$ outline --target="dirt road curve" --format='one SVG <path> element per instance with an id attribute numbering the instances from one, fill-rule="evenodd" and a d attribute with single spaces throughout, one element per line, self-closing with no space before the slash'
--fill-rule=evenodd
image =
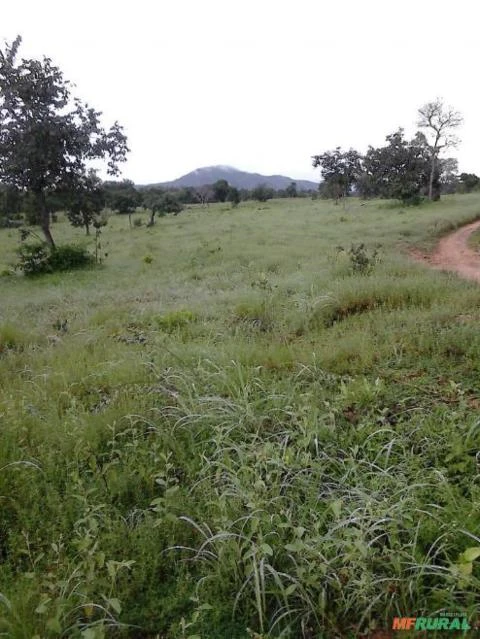
<path id="1" fill-rule="evenodd" d="M 426 255 L 417 251 L 413 251 L 413 257 L 420 261 L 428 263 L 431 267 L 442 270 L 454 271 L 463 277 L 480 282 L 480 254 L 468 247 L 468 239 L 473 232 L 480 227 L 480 220 L 474 222 L 462 227 L 453 233 L 443 238 L 439 243 L 435 251 L 430 255 Z"/>

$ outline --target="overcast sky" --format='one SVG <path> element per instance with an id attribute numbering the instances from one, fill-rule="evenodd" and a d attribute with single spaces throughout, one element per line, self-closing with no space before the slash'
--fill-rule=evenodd
<path id="1" fill-rule="evenodd" d="M 410 135 L 415 129 L 418 107 L 438 96 L 463 113 L 466 122 L 458 133 L 463 141 L 456 152 L 462 170 L 480 173 L 480 100 L 479 77 L 480 49 L 478 0 L 294 0 L 161 0 L 111 1 L 19 0 L 1 7 L 0 40 L 13 40 L 17 34 L 23 35 L 22 57 L 49 56 L 64 72 L 65 76 L 76 84 L 76 94 L 104 113 L 105 125 L 117 120 L 125 127 L 131 151 L 122 176 L 144 183 L 173 179 L 196 168 L 214 164 L 228 164 L 244 170 L 318 180 L 319 172 L 311 168 L 311 155 L 339 145 L 365 151 L 368 144 L 381 145 L 385 136 L 402 125 Z"/>

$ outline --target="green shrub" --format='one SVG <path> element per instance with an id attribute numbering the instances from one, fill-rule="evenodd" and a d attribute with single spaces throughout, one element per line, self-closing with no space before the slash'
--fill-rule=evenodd
<path id="1" fill-rule="evenodd" d="M 94 259 L 85 248 L 72 244 L 63 245 L 52 249 L 46 243 L 22 244 L 18 250 L 19 261 L 15 267 L 28 276 L 64 271 L 87 267 L 94 263 Z"/>
<path id="2" fill-rule="evenodd" d="M 83 268 L 93 264 L 93 256 L 84 248 L 80 246 L 72 244 L 69 244 L 58 247 L 50 253 L 49 263 L 53 271 L 65 271 L 73 269 Z"/>
<path id="3" fill-rule="evenodd" d="M 171 332 L 178 328 L 181 328 L 195 321 L 197 318 L 196 314 L 188 310 L 180 310 L 176 311 L 173 311 L 162 316 L 156 318 L 156 322 L 161 329 L 167 332 Z"/>
<path id="4" fill-rule="evenodd" d="M 51 272 L 48 261 L 49 259 L 49 249 L 45 243 L 41 242 L 42 243 L 27 244 L 23 244 L 18 248 L 19 261 L 15 267 L 21 271 L 26 275 L 44 274 L 45 273 Z"/>
<path id="5" fill-rule="evenodd" d="M 28 340 L 28 338 L 24 332 L 12 324 L 8 323 L 0 325 L 0 355 L 8 350 L 20 350 L 24 347 Z"/>
<path id="6" fill-rule="evenodd" d="M 369 252 L 364 243 L 352 244 L 347 253 L 349 258 L 351 272 L 366 275 L 370 274 L 380 260 L 378 247 Z M 339 253 L 345 253 L 345 249 L 340 246 L 336 248 Z"/>

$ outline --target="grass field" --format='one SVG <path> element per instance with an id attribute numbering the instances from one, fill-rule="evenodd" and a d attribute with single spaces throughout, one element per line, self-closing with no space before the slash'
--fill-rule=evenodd
<path id="1" fill-rule="evenodd" d="M 0 277 L 0 636 L 18 638 L 71 637 L 194 638 L 348 638 L 391 628 L 393 616 L 434 616 L 437 611 L 465 612 L 473 625 L 479 615 L 480 556 L 480 286 L 408 261 L 409 247 L 431 248 L 440 235 L 480 215 L 479 195 L 447 196 L 438 203 L 403 209 L 387 202 L 349 203 L 347 207 L 306 199 L 245 203 L 233 211 L 226 204 L 194 209 L 159 220 L 155 228 L 129 228 L 126 217 L 112 217 L 101 239 L 108 256 L 102 268 L 30 279 L 15 275 Z M 14 260 L 18 231 L 0 230 L 0 273 Z M 351 244 L 364 242 L 369 256 L 380 245 L 376 261 L 362 273 L 348 254 Z M 91 242 L 62 220 L 52 228 L 57 241 Z"/>

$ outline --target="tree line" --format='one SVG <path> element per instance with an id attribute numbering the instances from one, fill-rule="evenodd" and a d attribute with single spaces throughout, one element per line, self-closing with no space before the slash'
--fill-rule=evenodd
<path id="1" fill-rule="evenodd" d="M 297 191 L 296 183 L 292 182 L 286 189 L 276 190 L 265 184 L 260 184 L 252 189 L 239 189 L 230 185 L 225 179 L 199 187 L 170 188 L 157 186 L 149 187 L 138 187 L 131 180 L 111 181 L 101 181 L 93 171 L 80 178 L 77 184 L 68 188 L 56 188 L 45 193 L 44 206 L 52 222 L 56 221 L 58 213 L 64 212 L 74 227 L 84 227 L 88 236 L 97 217 L 105 210 L 128 216 L 131 224 L 131 217 L 139 208 L 149 212 L 150 217 L 147 226 L 154 226 L 156 217 L 168 214 L 177 215 L 187 205 L 200 204 L 205 207 L 212 203 L 230 203 L 234 208 L 242 201 L 255 200 L 262 203 L 272 198 L 306 197 L 311 195 L 311 191 Z M 0 184 L 0 227 L 16 227 L 25 224 L 34 225 L 41 224 L 41 215 L 36 199 L 31 192 L 25 191 L 14 185 Z"/>
<path id="2" fill-rule="evenodd" d="M 458 164 L 456 158 L 440 156 L 447 150 L 457 146 L 459 141 L 455 133 L 463 120 L 461 114 L 450 107 L 446 107 L 441 99 L 437 99 L 419 108 L 418 130 L 412 139 L 407 139 L 402 128 L 386 136 L 385 145 L 378 147 L 370 146 L 364 155 L 352 148 L 344 151 L 341 147 L 312 157 L 313 167 L 320 167 L 323 181 L 320 185 L 320 192 L 323 197 L 332 198 L 336 201 L 353 194 L 366 198 L 376 197 L 397 199 L 407 204 L 418 204 L 424 196 L 433 201 L 440 199 L 441 193 L 465 192 L 478 188 L 480 179 L 474 174 L 458 173 Z"/>
<path id="3" fill-rule="evenodd" d="M 199 203 L 205 207 L 211 202 L 230 202 L 234 208 L 244 199 L 264 202 L 273 197 L 297 197 L 318 194 L 298 191 L 294 181 L 285 189 L 276 191 L 264 183 L 250 190 L 236 188 L 224 180 L 194 188 L 137 187 L 129 180 L 100 180 L 91 163 L 100 160 L 106 161 L 108 178 L 117 178 L 129 151 L 123 127 L 117 121 L 107 129 L 101 123 L 101 113 L 72 95 L 72 86 L 50 59 L 45 56 L 42 60 L 19 58 L 20 36 L 0 50 L 0 226 L 16 226 L 25 222 L 39 225 L 51 250 L 56 250 L 50 226 L 58 211 L 65 211 L 72 225 L 85 228 L 87 235 L 92 227 L 102 225 L 101 213 L 106 209 L 129 216 L 141 206 L 150 212 L 149 226 L 153 226 L 157 215 L 178 214 L 185 205 Z M 459 142 L 454 133 L 462 121 L 461 115 L 438 99 L 419 108 L 419 131 L 409 141 L 402 128 L 386 137 L 386 144 L 377 148 L 370 146 L 364 155 L 353 149 L 345 151 L 340 147 L 312 157 L 313 167 L 320 167 L 323 180 L 319 188 L 319 195 L 337 200 L 353 194 L 363 197 L 395 198 L 407 203 L 417 203 L 424 197 L 437 200 L 442 192 L 469 191 L 479 188 L 480 179 L 474 174 L 459 173 L 456 159 L 440 156 Z"/>

